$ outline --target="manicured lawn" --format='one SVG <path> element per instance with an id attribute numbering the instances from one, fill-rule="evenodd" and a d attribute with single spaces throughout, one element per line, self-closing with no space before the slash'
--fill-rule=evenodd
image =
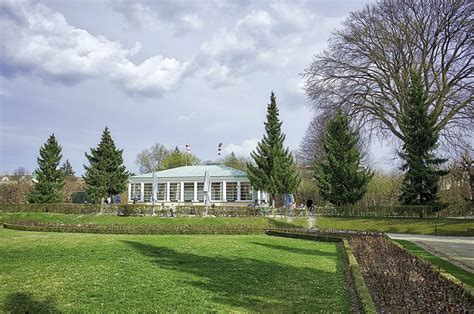
<path id="1" fill-rule="evenodd" d="M 336 244 L 265 236 L 148 236 L 42 233 L 9 230 L 0 228 L 0 311 L 24 312 L 67 311 L 90 312 L 111 311 L 130 312 L 237 312 L 260 311 L 295 312 L 349 312 L 350 304 L 346 289 L 341 253 Z"/>
<path id="2" fill-rule="evenodd" d="M 81 215 L 61 214 L 28 212 L 20 213 L 8 213 L 0 211 L 0 222 L 11 221 L 31 221 L 76 224 L 153 224 L 186 225 L 245 225 L 258 228 L 301 227 L 309 227 L 308 219 L 304 218 L 295 218 L 291 220 L 284 218 L 258 217 L 238 218 L 224 217 L 190 218 L 182 217 L 178 218 L 140 217 L 123 217 L 112 215 L 105 215 L 91 214 Z M 456 219 L 417 219 L 391 218 L 351 218 L 317 217 L 315 226 L 319 228 L 384 232 L 421 234 L 434 235 L 436 221 L 436 235 L 474 236 L 474 220 Z"/>
<path id="3" fill-rule="evenodd" d="M 433 219 L 412 219 L 390 218 L 344 218 L 322 217 L 318 217 L 316 223 L 316 227 L 324 228 L 350 230 L 371 231 L 390 233 L 401 233 L 435 235 L 435 222 L 436 222 L 436 234 L 441 235 L 474 236 L 474 220 L 454 219 L 439 219 L 437 222 Z"/>
<path id="4" fill-rule="evenodd" d="M 470 290 L 474 292 L 474 274 L 471 273 L 453 264 L 446 260 L 433 255 L 422 248 L 411 242 L 406 240 L 396 240 L 396 242 L 400 243 L 402 246 L 413 254 L 425 260 L 439 268 L 446 273 L 456 278 L 464 284 L 467 285 Z"/>
<path id="5" fill-rule="evenodd" d="M 254 227 L 269 228 L 274 227 L 307 227 L 307 219 L 297 218 L 290 221 L 285 218 L 271 218 L 257 217 L 239 218 L 225 217 L 189 218 L 185 217 L 175 218 L 163 218 L 146 216 L 144 217 L 124 217 L 113 215 L 87 214 L 85 215 L 61 214 L 32 212 L 14 213 L 6 213 L 0 211 L 0 222 L 11 221 L 32 221 L 56 223 L 81 224 L 165 224 L 198 225 L 246 225 Z"/>

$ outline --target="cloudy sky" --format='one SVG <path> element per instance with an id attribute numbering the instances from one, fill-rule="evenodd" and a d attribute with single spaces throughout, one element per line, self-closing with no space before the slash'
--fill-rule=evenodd
<path id="1" fill-rule="evenodd" d="M 78 174 L 83 173 L 84 152 L 98 144 L 103 127 L 108 126 L 117 145 L 124 150 L 125 165 L 136 172 L 135 157 L 138 152 L 158 142 L 170 147 L 192 145 L 193 153 L 204 160 L 216 158 L 217 143 L 223 142 L 224 153 L 248 154 L 262 135 L 267 103 L 272 89 L 276 94 L 286 138 L 286 146 L 297 149 L 312 114 L 303 91 L 300 74 L 310 63 L 313 55 L 324 50 L 332 30 L 339 27 L 349 12 L 363 8 L 366 0 L 260 1 L 192 0 L 130 1 L 18 1 L 0 0 L 0 146 L 1 152 L 0 173 L 11 172 L 20 165 L 34 171 L 39 148 L 53 132 L 63 147 L 63 157 L 69 159 Z M 383 160 L 379 145 L 373 145 L 373 154 L 379 163 Z"/>

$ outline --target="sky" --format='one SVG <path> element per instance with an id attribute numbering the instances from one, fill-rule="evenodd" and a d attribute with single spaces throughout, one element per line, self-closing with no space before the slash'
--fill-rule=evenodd
<path id="1" fill-rule="evenodd" d="M 190 143 L 193 153 L 203 160 L 216 160 L 217 145 L 222 142 L 224 154 L 234 153 L 247 157 L 263 134 L 266 111 L 271 91 L 275 92 L 288 148 L 294 150 L 298 148 L 312 115 L 309 101 L 304 93 L 301 74 L 311 62 L 314 55 L 323 51 L 333 30 L 338 28 L 351 11 L 362 9 L 367 3 L 363 0 L 254 1 L 199 0 L 123 1 L 114 0 L 34 1 L 0 1 L 0 173 L 9 173 L 21 166 L 33 171 L 37 166 L 36 160 L 41 146 L 53 132 L 63 149 L 63 160 L 69 159 L 77 175 L 83 173 L 83 164 L 88 164 L 84 154 L 97 145 L 104 127 L 108 127 L 117 146 L 123 150 L 124 164 L 133 172 L 139 171 L 134 161 L 138 153 L 158 142 L 170 148 L 177 146 L 182 150 Z M 371 148 L 371 159 L 375 167 L 381 168 L 393 162 L 389 156 L 391 148 L 382 143 L 374 143 Z"/>

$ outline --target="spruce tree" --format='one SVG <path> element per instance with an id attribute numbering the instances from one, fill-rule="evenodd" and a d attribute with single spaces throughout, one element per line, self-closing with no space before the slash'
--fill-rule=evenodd
<path id="1" fill-rule="evenodd" d="M 62 198 L 61 194 L 61 190 L 64 184 L 64 177 L 62 172 L 59 167 L 59 164 L 62 157 L 61 153 L 62 149 L 55 137 L 53 133 L 44 145 L 40 149 L 40 155 L 37 159 L 39 167 L 34 173 L 37 181 L 34 187 L 30 193 L 28 199 L 29 203 L 60 203 Z"/>
<path id="2" fill-rule="evenodd" d="M 361 165 L 361 154 L 358 146 L 359 142 L 359 134 L 351 129 L 347 116 L 339 111 L 328 123 L 325 131 L 323 144 L 324 152 L 323 156 L 315 159 L 314 175 L 321 197 L 325 200 L 337 206 L 354 204 L 362 198 L 367 190 L 367 185 L 374 174 L 369 170 L 365 170 Z"/>
<path id="3" fill-rule="evenodd" d="M 436 116 L 429 114 L 429 107 L 428 96 L 418 72 L 412 71 L 407 106 L 402 114 L 400 126 L 405 138 L 403 147 L 399 155 L 404 162 L 400 169 L 406 172 L 401 188 L 400 203 L 407 205 L 432 205 L 437 203 L 438 179 L 447 172 L 438 169 L 440 165 L 446 161 L 446 159 L 437 158 L 434 154 L 434 150 L 438 147 L 439 131 L 436 127 Z"/>
<path id="4" fill-rule="evenodd" d="M 64 176 L 74 176 L 75 174 L 71 165 L 68 159 L 66 159 L 66 160 L 61 167 L 61 171 L 62 171 Z"/>
<path id="5" fill-rule="evenodd" d="M 86 185 L 85 190 L 89 199 L 95 202 L 101 201 L 105 197 L 117 195 L 123 192 L 126 188 L 127 181 L 130 174 L 123 164 L 123 150 L 117 149 L 109 131 L 107 126 L 102 135 L 100 142 L 96 148 L 91 148 L 90 154 L 85 154 L 90 164 L 89 166 L 83 165 L 86 171 L 83 177 Z"/>
<path id="6" fill-rule="evenodd" d="M 247 173 L 250 181 L 253 186 L 261 190 L 269 192 L 274 200 L 277 194 L 292 193 L 296 191 L 300 182 L 300 177 L 295 164 L 293 157 L 287 148 L 284 147 L 285 134 L 282 133 L 281 128 L 282 123 L 279 119 L 279 111 L 276 104 L 276 97 L 272 91 L 270 99 L 271 101 L 267 108 L 267 120 L 265 123 L 265 133 L 262 140 L 258 144 L 255 151 L 250 154 L 255 163 L 247 163 Z"/>

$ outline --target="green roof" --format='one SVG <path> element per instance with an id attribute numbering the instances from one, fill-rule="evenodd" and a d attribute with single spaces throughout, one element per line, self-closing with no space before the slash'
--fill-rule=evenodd
<path id="1" fill-rule="evenodd" d="M 208 171 L 211 178 L 214 177 L 247 177 L 246 172 L 240 170 L 225 166 L 221 165 L 205 165 L 203 166 L 186 166 L 164 170 L 156 172 L 157 178 L 171 178 L 200 177 L 204 177 L 205 171 Z M 130 178 L 152 178 L 152 173 L 144 174 L 132 177 Z"/>

